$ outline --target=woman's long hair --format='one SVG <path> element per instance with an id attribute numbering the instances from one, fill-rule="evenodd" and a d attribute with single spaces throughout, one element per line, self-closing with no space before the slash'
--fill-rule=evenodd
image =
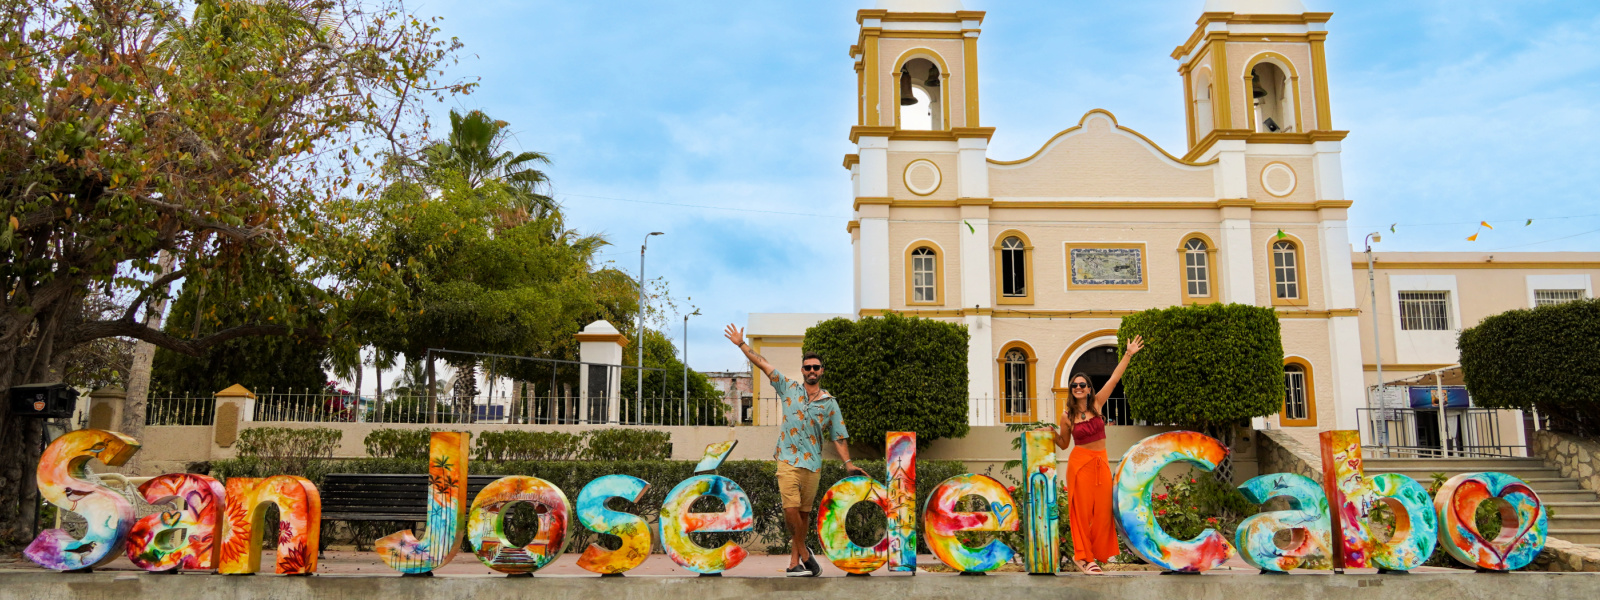
<path id="1" fill-rule="evenodd" d="M 1084 372 L 1074 373 L 1069 379 L 1068 392 L 1068 411 L 1069 421 L 1076 424 L 1089 416 L 1104 418 L 1101 414 L 1093 405 L 1093 400 L 1096 394 L 1096 389 L 1092 378 Z M 1077 399 L 1071 388 L 1071 384 L 1081 377 L 1088 384 L 1087 391 L 1082 409 L 1079 408 Z"/>

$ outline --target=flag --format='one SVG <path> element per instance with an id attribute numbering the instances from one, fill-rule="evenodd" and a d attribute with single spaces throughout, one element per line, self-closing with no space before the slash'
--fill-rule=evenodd
<path id="1" fill-rule="evenodd" d="M 1480 226 L 1487 228 L 1492 230 L 1493 229 L 1492 225 L 1488 224 L 1486 221 L 1480 221 Z"/>
<path id="2" fill-rule="evenodd" d="M 968 226 L 970 233 L 975 234 L 975 227 L 965 220 L 963 220 L 963 223 Z"/>
<path id="3" fill-rule="evenodd" d="M 1478 234 L 1476 233 L 1466 238 L 1467 241 L 1476 241 Z"/>
<path id="4" fill-rule="evenodd" d="M 1391 225 L 1391 233 L 1395 233 L 1396 231 L 1397 223 Z"/>
<path id="5" fill-rule="evenodd" d="M 1277 232 L 1276 236 L 1278 239 L 1282 239 L 1286 237 L 1286 236 L 1285 232 L 1281 229 L 1280 228 Z"/>
<path id="6" fill-rule="evenodd" d="M 1533 221 L 1533 219 L 1528 219 L 1525 224 L 1525 226 L 1530 226 Z"/>

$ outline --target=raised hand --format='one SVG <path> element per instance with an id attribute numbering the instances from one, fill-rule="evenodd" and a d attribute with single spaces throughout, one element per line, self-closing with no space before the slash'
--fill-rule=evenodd
<path id="1" fill-rule="evenodd" d="M 725 337 L 732 343 L 737 346 L 742 346 L 745 342 L 744 336 L 741 329 L 730 323 L 725 330 Z"/>
<path id="2" fill-rule="evenodd" d="M 1142 335 L 1136 335 L 1134 339 L 1128 342 L 1126 349 L 1126 355 L 1131 356 L 1139 352 L 1143 347 Z"/>

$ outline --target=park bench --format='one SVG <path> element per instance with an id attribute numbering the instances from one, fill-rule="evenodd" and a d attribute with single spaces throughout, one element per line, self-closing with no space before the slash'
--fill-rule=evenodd
<path id="1" fill-rule="evenodd" d="M 322 519 L 326 521 L 426 521 L 429 495 L 429 476 L 422 474 L 327 474 L 319 488 L 322 506 Z M 484 487 L 501 477 L 492 475 L 468 475 L 468 495 L 469 503 Z"/>

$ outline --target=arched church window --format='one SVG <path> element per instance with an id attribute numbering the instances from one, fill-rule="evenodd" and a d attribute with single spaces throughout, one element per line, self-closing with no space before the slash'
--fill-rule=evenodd
<path id="1" fill-rule="evenodd" d="M 916 58 L 905 62 L 897 76 L 899 81 L 899 128 L 903 130 L 944 130 L 941 87 L 942 83 L 939 68 L 930 60 L 923 58 Z"/>
<path id="2" fill-rule="evenodd" d="M 928 247 L 920 247 L 912 252 L 912 275 L 913 303 L 935 303 L 937 299 L 936 291 L 937 259 L 936 253 Z"/>
<path id="3" fill-rule="evenodd" d="M 1265 133 L 1293 132 L 1295 129 L 1291 80 L 1275 63 L 1263 62 L 1254 66 L 1251 71 L 1251 81 L 1252 105 L 1254 117 L 1254 131 Z"/>
<path id="4" fill-rule="evenodd" d="M 1197 137 L 1203 137 L 1215 128 L 1213 100 L 1213 86 L 1209 72 L 1204 72 L 1197 78 L 1194 92 L 1195 104 L 1194 108 Z"/>
<path id="5" fill-rule="evenodd" d="M 1274 298 L 1282 300 L 1294 300 L 1301 298 L 1300 287 L 1299 257 L 1297 247 L 1292 241 L 1276 241 L 1272 247 L 1272 260 L 1274 276 Z"/>
<path id="6" fill-rule="evenodd" d="M 1008 415 L 1018 415 L 1030 413 L 1028 370 L 1029 363 L 1027 354 L 1022 348 L 1012 348 L 1006 353 L 1004 363 L 1004 401 L 1005 410 Z"/>
<path id="7" fill-rule="evenodd" d="M 1186 295 L 1191 298 L 1204 298 L 1210 296 L 1210 267 L 1208 259 L 1208 248 L 1205 241 L 1197 237 L 1187 240 L 1184 249 L 1185 275 Z"/>
<path id="8" fill-rule="evenodd" d="M 1011 297 L 1027 297 L 1027 267 L 1025 259 L 1026 246 L 1019 237 L 1012 236 L 1005 239 L 1001 246 L 1002 276 L 1002 296 Z"/>

